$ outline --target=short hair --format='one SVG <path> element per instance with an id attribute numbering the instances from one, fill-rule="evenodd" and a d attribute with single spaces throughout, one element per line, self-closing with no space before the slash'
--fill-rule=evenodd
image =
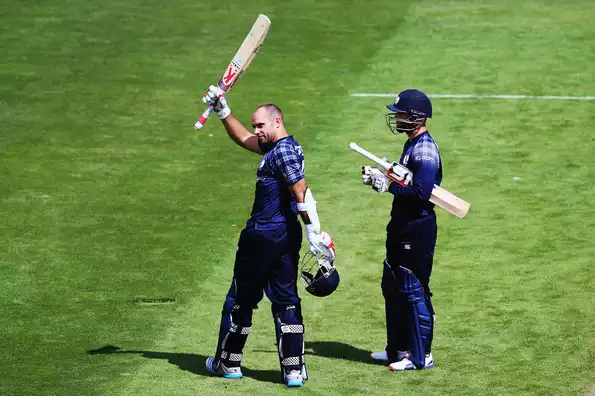
<path id="1" fill-rule="evenodd" d="M 260 106 L 257 110 L 261 108 L 265 109 L 271 118 L 280 117 L 282 122 L 283 120 L 284 122 L 283 112 L 277 105 L 270 103 L 269 104 L 265 104 Z"/>

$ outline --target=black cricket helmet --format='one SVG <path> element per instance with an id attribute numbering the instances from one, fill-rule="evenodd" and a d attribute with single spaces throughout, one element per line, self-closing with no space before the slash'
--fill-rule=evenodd
<path id="1" fill-rule="evenodd" d="M 320 297 L 324 297 L 333 293 L 338 287 L 340 280 L 338 271 L 331 260 L 323 253 L 315 253 L 308 251 L 304 256 L 301 263 L 301 277 L 306 287 L 306 291 L 315 296 Z"/>

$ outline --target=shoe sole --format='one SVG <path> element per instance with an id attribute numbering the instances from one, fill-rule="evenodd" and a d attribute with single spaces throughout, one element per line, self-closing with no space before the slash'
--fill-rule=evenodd
<path id="1" fill-rule="evenodd" d="M 401 370 L 399 370 L 389 366 L 389 370 L 392 371 L 396 372 L 401 371 L 410 371 L 415 370 L 415 366 L 408 366 L 405 368 Z"/>
<path id="2" fill-rule="evenodd" d="M 414 367 L 416 366 L 407 366 L 405 369 L 401 370 L 394 369 L 394 368 L 389 366 L 389 370 L 392 371 L 409 371 L 417 369 Z M 422 369 L 430 369 L 434 368 L 434 364 L 432 363 L 427 365 Z"/>
<path id="3" fill-rule="evenodd" d="M 240 373 L 238 374 L 224 374 L 223 377 L 227 379 L 241 379 L 243 376 L 244 375 Z"/>

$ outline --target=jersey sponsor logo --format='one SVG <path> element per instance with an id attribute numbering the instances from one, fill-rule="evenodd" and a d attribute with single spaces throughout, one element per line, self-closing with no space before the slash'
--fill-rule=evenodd
<path id="1" fill-rule="evenodd" d="M 424 160 L 429 161 L 434 161 L 434 158 L 429 156 L 421 155 L 423 156 L 418 156 L 416 157 L 416 161 L 420 161 Z"/>

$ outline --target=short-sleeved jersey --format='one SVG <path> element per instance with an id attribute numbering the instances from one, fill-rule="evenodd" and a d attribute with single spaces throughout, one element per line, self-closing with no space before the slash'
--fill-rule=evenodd
<path id="1" fill-rule="evenodd" d="M 426 216 L 434 216 L 434 205 L 429 200 L 434 184 L 440 185 L 442 178 L 442 165 L 438 148 L 434 140 L 428 132 L 424 132 L 412 140 L 408 140 L 404 145 L 403 151 L 399 162 L 413 172 L 413 182 L 411 186 L 404 187 L 395 182 L 391 184 L 390 191 L 394 196 L 391 213 L 391 225 L 396 227 Z"/>
<path id="2" fill-rule="evenodd" d="M 304 178 L 304 157 L 302 148 L 290 135 L 275 142 L 271 149 L 265 153 L 258 168 L 254 202 L 251 217 L 247 222 L 263 227 L 273 227 L 297 221 L 297 204 L 295 199 L 289 191 L 289 186 Z"/>

